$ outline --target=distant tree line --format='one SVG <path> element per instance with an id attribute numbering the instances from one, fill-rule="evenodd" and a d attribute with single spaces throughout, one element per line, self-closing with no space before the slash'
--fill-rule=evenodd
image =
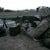
<path id="1" fill-rule="evenodd" d="M 0 7 L 0 12 L 13 12 L 13 10 L 7 10 L 9 9 L 5 10 L 4 8 Z"/>
<path id="2" fill-rule="evenodd" d="M 17 14 L 26 14 L 24 15 L 28 14 L 31 15 L 35 14 L 33 15 L 38 14 L 43 16 L 46 15 L 44 16 L 50 15 L 50 7 L 40 6 L 41 7 L 37 7 L 36 10 L 34 9 L 27 10 L 29 9 L 22 10 L 18 10 L 16 11 L 7 9 L 6 11 L 4 8 L 0 7 L 0 12 L 17 12 Z"/>
<path id="3" fill-rule="evenodd" d="M 0 7 L 0 12 L 3 12 L 4 10 L 5 9 Z"/>

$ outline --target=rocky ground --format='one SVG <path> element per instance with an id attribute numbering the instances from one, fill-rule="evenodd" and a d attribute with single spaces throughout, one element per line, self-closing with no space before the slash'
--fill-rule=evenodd
<path id="1" fill-rule="evenodd" d="M 1 37 L 0 38 L 0 50 L 48 50 L 50 49 L 43 47 L 45 46 L 41 46 L 39 42 L 36 42 L 34 41 L 30 38 L 25 35 L 20 34 L 14 37 L 9 36 Z"/>

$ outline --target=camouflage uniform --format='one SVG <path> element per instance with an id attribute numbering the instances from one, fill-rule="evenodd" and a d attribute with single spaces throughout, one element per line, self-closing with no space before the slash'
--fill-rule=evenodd
<path id="1" fill-rule="evenodd" d="M 47 37 L 50 38 L 50 16 L 47 16 L 46 18 L 48 21 L 48 30 L 46 32 Z"/>
<path id="2" fill-rule="evenodd" d="M 48 28 L 46 32 L 45 33 L 43 40 L 41 41 L 43 45 L 50 49 L 50 15 L 46 17 L 46 18 L 48 22 Z"/>
<path id="3" fill-rule="evenodd" d="M 43 34 L 44 36 L 46 31 L 47 31 L 48 27 L 48 21 L 45 19 L 43 19 L 40 24 L 36 27 L 33 33 L 34 33 L 33 37 L 37 39 L 42 38 Z"/>

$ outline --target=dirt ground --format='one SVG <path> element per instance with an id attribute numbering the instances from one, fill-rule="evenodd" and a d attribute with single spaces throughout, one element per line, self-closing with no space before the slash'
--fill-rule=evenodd
<path id="1" fill-rule="evenodd" d="M 25 35 L 22 35 L 20 34 L 14 37 L 9 36 L 1 37 L 0 38 L 0 50 L 49 50 L 49 49 L 42 46 L 41 46 L 39 42 L 36 42 L 31 39 Z"/>

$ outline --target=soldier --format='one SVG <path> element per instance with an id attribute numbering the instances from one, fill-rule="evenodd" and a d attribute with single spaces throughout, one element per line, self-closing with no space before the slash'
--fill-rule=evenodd
<path id="1" fill-rule="evenodd" d="M 45 25 L 42 24 L 44 26 L 41 33 L 39 32 L 40 34 L 39 34 L 40 36 L 38 36 L 38 38 L 40 40 L 40 43 L 42 43 L 44 46 L 46 46 L 47 48 L 50 48 L 50 15 L 46 16 L 43 17 L 43 16 L 41 16 L 42 20 Z M 41 31 L 41 29 L 39 31 Z M 43 31 L 45 31 L 43 32 Z M 45 20 L 45 21 L 44 21 Z M 45 26 L 46 26 L 46 27 Z M 37 32 L 38 32 L 38 31 Z M 42 34 L 41 33 L 42 33 Z M 41 34 L 41 35 L 40 34 Z"/>
<path id="2" fill-rule="evenodd" d="M 47 29 L 46 33 L 48 36 L 46 37 L 50 38 L 50 15 L 48 15 L 49 16 L 46 16 L 47 21 L 48 19 L 48 31 Z"/>
<path id="3" fill-rule="evenodd" d="M 45 33 L 48 29 L 48 19 L 47 21 L 46 17 L 41 17 L 41 23 L 38 25 L 34 31 L 34 33 L 33 37 L 38 38 L 36 39 L 40 39 L 44 37 L 42 36 L 46 34 Z"/>
<path id="4" fill-rule="evenodd" d="M 45 33 L 48 28 L 48 19 L 47 21 L 46 17 L 41 17 L 41 21 L 36 28 L 35 27 L 31 33 L 26 33 L 31 37 L 32 37 L 33 40 L 38 41 L 35 39 L 39 39 L 38 40 L 42 38 L 42 36 L 45 34 L 44 31 Z"/>

